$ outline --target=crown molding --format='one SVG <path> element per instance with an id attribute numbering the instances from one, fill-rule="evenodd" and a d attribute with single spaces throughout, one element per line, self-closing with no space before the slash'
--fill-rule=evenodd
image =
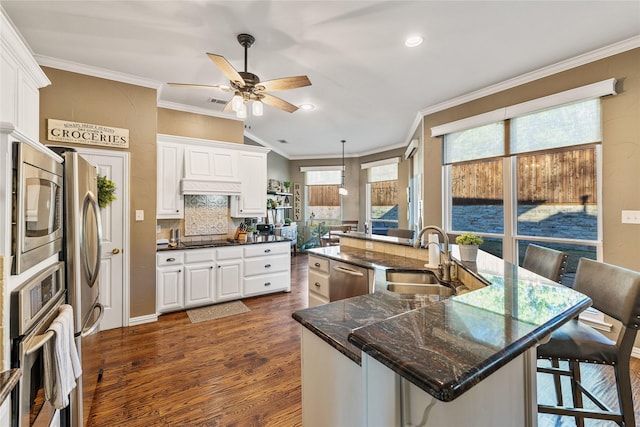
<path id="1" fill-rule="evenodd" d="M 420 110 L 418 116 L 424 116 L 431 114 L 491 95 L 506 90 L 546 77 L 618 54 L 640 47 L 640 36 L 635 36 L 628 39 L 574 57 L 557 63 L 481 89 L 425 108 Z"/>
<path id="2" fill-rule="evenodd" d="M 234 115 L 217 111 L 215 111 L 203 108 L 169 101 L 157 100 L 157 108 L 164 108 L 179 111 L 197 114 L 210 116 L 222 118 L 230 120 L 243 121 L 243 120 L 236 118 Z"/>
<path id="3" fill-rule="evenodd" d="M 101 68 L 60 59 L 37 54 L 34 57 L 40 66 L 44 66 L 85 75 L 101 78 L 134 85 L 158 90 L 161 86 L 162 82 L 151 79 L 145 78 Z"/>

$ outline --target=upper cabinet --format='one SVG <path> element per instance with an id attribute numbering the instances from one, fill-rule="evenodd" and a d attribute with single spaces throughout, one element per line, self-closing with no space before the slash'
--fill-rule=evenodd
<path id="1" fill-rule="evenodd" d="M 184 217 L 184 199 L 180 191 L 180 182 L 183 176 L 184 162 L 183 157 L 184 149 L 183 145 L 159 140 L 157 144 L 157 208 L 156 217 L 159 219 L 180 219 Z"/>
<path id="2" fill-rule="evenodd" d="M 1 37 L 0 60 L 0 100 L 0 120 L 3 128 L 13 128 L 20 133 L 35 141 L 39 141 L 39 88 L 50 85 L 50 82 L 33 57 L 30 50 L 5 14 L 4 10 L 0 7 L 0 27 Z"/>
<path id="3" fill-rule="evenodd" d="M 159 134 L 158 138 L 157 161 L 157 219 L 179 219 L 184 217 L 184 195 L 230 195 L 230 217 L 257 217 L 266 215 L 266 208 L 264 200 L 264 194 L 267 184 L 267 154 L 270 150 L 262 147 Z"/>

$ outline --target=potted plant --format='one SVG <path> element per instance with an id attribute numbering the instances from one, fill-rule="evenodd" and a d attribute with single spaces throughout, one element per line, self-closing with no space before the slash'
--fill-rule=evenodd
<path id="1" fill-rule="evenodd" d="M 462 261 L 470 261 L 475 262 L 477 255 L 478 247 L 484 242 L 482 238 L 471 232 L 467 232 L 460 235 L 456 237 L 456 242 L 459 246 L 460 257 Z"/>
<path id="2" fill-rule="evenodd" d="M 292 221 L 291 218 L 285 218 L 284 221 L 286 226 L 290 226 Z"/>
<path id="3" fill-rule="evenodd" d="M 289 181 L 283 181 L 283 185 L 285 190 L 285 192 L 289 193 L 290 191 L 291 186 L 291 182 Z"/>

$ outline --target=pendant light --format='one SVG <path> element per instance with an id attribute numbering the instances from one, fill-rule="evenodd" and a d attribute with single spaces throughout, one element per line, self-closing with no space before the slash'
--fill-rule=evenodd
<path id="1" fill-rule="evenodd" d="M 341 140 L 342 146 L 342 175 L 341 186 L 339 189 L 339 194 L 343 196 L 347 196 L 348 195 L 348 191 L 345 186 L 345 165 L 344 148 L 345 140 Z"/>

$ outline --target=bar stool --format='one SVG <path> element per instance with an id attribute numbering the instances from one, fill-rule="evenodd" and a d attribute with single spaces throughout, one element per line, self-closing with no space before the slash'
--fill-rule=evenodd
<path id="1" fill-rule="evenodd" d="M 568 255 L 563 252 L 533 244 L 529 244 L 526 250 L 523 263 L 524 268 L 549 279 L 555 282 L 561 283 L 566 267 Z"/>
<path id="2" fill-rule="evenodd" d="M 553 374 L 557 379 L 561 375 L 570 377 L 574 408 L 563 406 L 561 391 L 556 390 L 558 406 L 538 405 L 538 412 L 559 415 L 574 416 L 579 427 L 584 426 L 584 418 L 594 418 L 614 421 L 624 427 L 635 427 L 634 408 L 630 375 L 630 358 L 637 332 L 640 327 L 640 273 L 616 266 L 587 259 L 580 258 L 573 289 L 592 298 L 594 308 L 621 322 L 621 327 L 617 339 L 613 341 L 594 329 L 574 319 L 570 321 L 552 333 L 549 342 L 539 346 L 537 350 L 538 359 L 564 360 L 569 362 L 569 369 L 549 368 L 537 368 L 538 372 Z M 580 362 L 610 365 L 614 368 L 620 413 L 614 412 L 582 385 L 580 377 Z M 588 410 L 583 408 L 583 394 L 597 406 L 600 410 Z"/>

